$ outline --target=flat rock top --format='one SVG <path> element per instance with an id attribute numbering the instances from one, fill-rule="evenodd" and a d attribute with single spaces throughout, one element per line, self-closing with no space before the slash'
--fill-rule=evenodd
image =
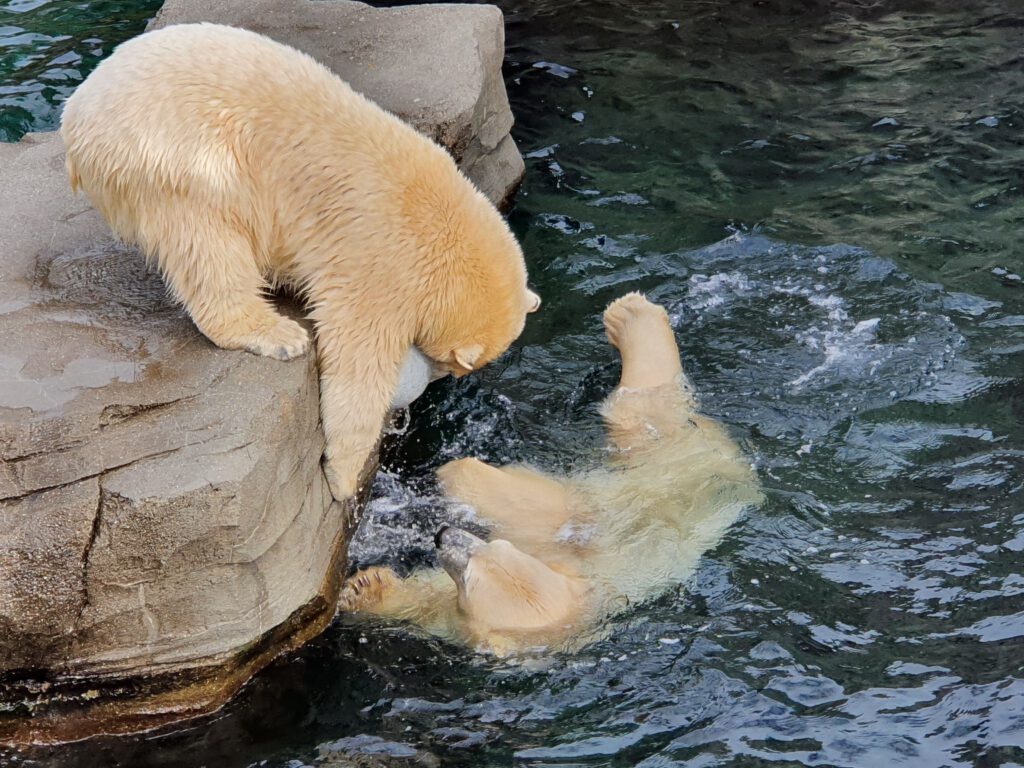
<path id="1" fill-rule="evenodd" d="M 71 194 L 63 167 L 63 147 L 57 134 L 38 134 L 16 145 L 2 145 L 0 172 L 0 210 L 7 225 L 0 230 L 0 253 L 5 254 L 0 276 L 0 408 L 0 499 L 20 496 L 94 475 L 108 466 L 128 463 L 149 451 L 159 441 L 139 439 L 135 446 L 124 445 L 120 455 L 102 455 L 102 445 L 85 445 L 98 433 L 136 412 L 206 392 L 238 365 L 270 387 L 294 390 L 307 377 L 306 364 L 289 365 L 213 348 L 182 312 L 168 300 L 160 277 L 149 269 L 137 252 L 113 242 L 107 227 L 85 199 Z"/>
<path id="2" fill-rule="evenodd" d="M 282 425 L 306 431 L 305 482 L 318 470 L 315 373 L 312 358 L 286 363 L 216 349 L 168 299 L 162 282 L 135 250 L 114 242 L 106 225 L 85 199 L 71 194 L 64 170 L 62 142 L 57 134 L 39 134 L 14 145 L 0 145 L 0 215 L 7 226 L 0 229 L 0 417 L 0 668 L 67 663 L 97 657 L 124 642 L 114 655 L 126 659 L 139 632 L 137 620 L 104 626 L 111 649 L 95 644 L 72 646 L 88 627 L 108 620 L 91 616 L 104 604 L 100 594 L 115 584 L 154 584 L 178 564 L 186 572 L 209 558 L 185 554 L 210 535 L 210 521 L 222 514 L 221 523 L 275 540 L 280 532 L 257 518 L 275 484 L 270 480 L 252 483 L 254 468 L 280 461 Z M 204 505 L 205 519 L 164 514 L 144 522 L 133 506 L 184 500 Z M 254 512 L 245 516 L 221 503 L 240 487 L 264 493 L 261 502 L 244 499 Z M 219 561 L 226 564 L 263 555 L 229 548 Z M 123 547 L 125 551 L 106 572 L 95 562 Z M 135 542 L 126 533 L 133 524 L 141 527 Z M 299 421 L 300 403 L 309 403 Z"/>

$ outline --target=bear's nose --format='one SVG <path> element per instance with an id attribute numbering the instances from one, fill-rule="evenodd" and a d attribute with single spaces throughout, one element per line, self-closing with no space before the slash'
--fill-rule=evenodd
<path id="1" fill-rule="evenodd" d="M 445 525 L 440 528 L 436 533 L 434 539 L 434 543 L 436 548 L 440 548 L 442 546 L 442 542 L 443 534 L 448 530 L 450 526 Z"/>

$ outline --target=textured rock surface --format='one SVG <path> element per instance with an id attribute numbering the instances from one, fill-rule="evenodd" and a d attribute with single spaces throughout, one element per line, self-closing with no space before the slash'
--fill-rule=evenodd
<path id="1" fill-rule="evenodd" d="M 59 136 L 37 133 L 14 145 L 0 144 L 0 458 L 0 739 L 17 741 L 70 739 L 98 728 L 147 726 L 214 707 L 273 655 L 317 632 L 330 620 L 353 508 L 332 503 L 318 463 L 324 442 L 318 426 L 318 396 L 313 358 L 287 363 L 214 348 L 165 296 L 162 283 L 136 252 L 113 242 L 106 226 L 85 200 L 68 190 Z M 520 178 L 522 162 L 507 133 L 511 120 L 500 76 L 502 37 L 500 13 L 487 6 L 375 10 L 351 2 L 235 2 L 205 5 L 171 1 L 155 23 L 202 19 L 248 26 L 308 51 L 376 99 L 449 147 L 493 200 L 508 198 Z"/>
<path id="2" fill-rule="evenodd" d="M 105 225 L 83 199 L 73 198 L 64 177 L 62 145 L 56 135 L 36 135 L 17 145 L 4 145 L 0 157 L 0 212 L 9 226 L 0 231 L 0 253 L 4 254 L 0 299 L 0 671 L 2 700 L 18 702 L 34 695 L 32 680 L 155 678 L 207 667 L 208 674 L 234 672 L 237 651 L 284 641 L 273 630 L 287 624 L 297 632 L 328 621 L 351 509 L 331 502 L 319 465 L 318 396 L 313 357 L 287 364 L 214 348 L 166 298 L 163 286 L 137 253 L 113 243 Z M 296 624 L 294 615 L 319 601 L 320 608 Z M 46 739 L 48 724 L 44 716 L 31 725 Z M 15 727 L 13 719 L 0 717 L 0 733 Z"/>

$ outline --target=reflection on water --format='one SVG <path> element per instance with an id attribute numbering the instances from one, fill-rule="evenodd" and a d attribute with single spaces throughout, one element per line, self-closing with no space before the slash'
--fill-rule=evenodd
<path id="1" fill-rule="evenodd" d="M 15 141 L 28 131 L 52 130 L 58 127 L 60 107 L 76 86 L 118 43 L 139 32 L 162 4 L 161 0 L 9 0 L 0 3 L 0 141 Z"/>
<path id="2" fill-rule="evenodd" d="M 956 766 L 1024 764 L 1024 298 L 1020 249 L 1024 155 L 1024 11 L 1013 1 L 896 0 L 886 4 L 793 0 L 759 4 L 707 2 L 507 1 L 509 90 L 529 173 L 513 219 L 545 305 L 513 352 L 477 376 L 436 385 L 414 408 L 412 426 L 392 444 L 352 557 L 361 564 L 385 561 L 406 567 L 429 561 L 432 532 L 450 515 L 432 496 L 431 469 L 455 456 L 528 461 L 558 472 L 595 463 L 602 432 L 595 408 L 616 380 L 615 361 L 601 334 L 600 313 L 608 300 L 636 288 L 670 307 L 685 363 L 708 412 L 725 422 L 755 459 L 768 499 L 705 558 L 691 584 L 613 618 L 607 637 L 577 654 L 500 664 L 394 626 L 342 619 L 318 642 L 259 677 L 220 717 L 182 733 L 95 744 L 40 756 L 67 765 L 466 765 L 687 765 Z"/>

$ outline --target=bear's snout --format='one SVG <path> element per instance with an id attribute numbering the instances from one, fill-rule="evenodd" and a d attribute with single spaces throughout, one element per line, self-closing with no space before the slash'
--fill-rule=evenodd
<path id="1" fill-rule="evenodd" d="M 484 540 L 464 530 L 448 526 L 444 526 L 436 532 L 435 541 L 439 562 L 452 579 L 458 582 L 462 580 L 466 568 L 473 554 L 481 547 L 487 545 Z"/>

